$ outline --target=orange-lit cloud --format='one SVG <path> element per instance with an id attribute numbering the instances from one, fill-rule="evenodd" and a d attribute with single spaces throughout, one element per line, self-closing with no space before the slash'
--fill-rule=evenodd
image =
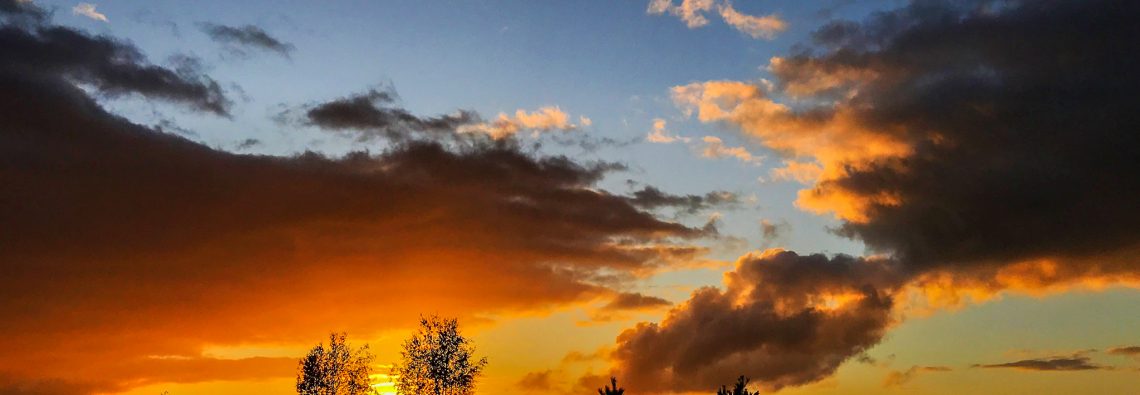
<path id="1" fill-rule="evenodd" d="M 709 21 L 705 14 L 715 10 L 725 23 L 737 30 L 755 39 L 765 39 L 770 40 L 787 29 L 788 23 L 775 14 L 760 16 L 747 15 L 736 10 L 728 0 L 681 0 L 680 4 L 674 4 L 673 0 L 650 0 L 646 12 L 651 15 L 660 15 L 669 14 L 680 18 L 688 28 L 694 29 L 706 26 Z"/>
<path id="2" fill-rule="evenodd" d="M 715 0 L 682 0 L 679 5 L 674 5 L 672 0 L 650 0 L 647 10 L 647 13 L 651 15 L 661 15 L 668 13 L 678 17 L 690 28 L 697 28 L 708 24 L 708 20 L 703 13 L 710 11 L 714 4 Z"/>
<path id="3" fill-rule="evenodd" d="M 725 274 L 725 289 L 703 288 L 693 293 L 689 301 L 674 308 L 660 324 L 642 322 L 619 335 L 616 348 L 610 355 L 615 370 L 631 387 L 652 392 L 683 392 L 714 388 L 725 380 L 726 371 L 749 376 L 770 389 L 813 382 L 831 374 L 841 363 L 878 343 L 886 329 L 892 324 L 892 296 L 901 284 L 892 262 L 839 256 L 831 259 L 821 255 L 802 256 L 779 249 L 740 257 L 736 270 Z"/>
<path id="4" fill-rule="evenodd" d="M 701 156 L 707 158 L 726 158 L 724 157 L 734 158 L 743 162 L 757 164 L 762 160 L 762 157 L 755 155 L 743 147 L 735 146 L 735 147 L 726 145 L 721 138 L 713 136 L 706 136 L 701 139 L 701 143 L 698 147 Z"/>
<path id="5" fill-rule="evenodd" d="M 809 185 L 819 179 L 823 172 L 822 167 L 817 164 L 810 162 L 800 162 L 793 160 L 785 160 L 783 167 L 773 169 L 770 173 L 770 178 L 774 181 L 786 181 L 790 180 Z"/>
<path id="6" fill-rule="evenodd" d="M 501 112 L 493 122 L 463 125 L 458 128 L 459 133 L 484 133 L 495 139 L 500 139 L 515 135 L 524 130 L 532 130 L 536 132 L 544 132 L 554 130 L 570 130 L 580 127 L 570 122 L 570 116 L 557 107 L 547 106 L 532 112 L 528 112 L 522 109 L 517 110 L 513 116 Z M 589 118 L 581 117 L 580 122 L 586 125 L 592 123 Z"/>
<path id="7" fill-rule="evenodd" d="M 658 118 L 653 120 L 652 130 L 646 135 L 646 141 L 653 143 L 665 143 L 665 144 L 677 142 L 689 142 L 691 138 L 671 134 L 666 128 L 668 123 L 663 119 Z"/>
<path id="8" fill-rule="evenodd" d="M 7 317 L 0 329 L 0 394 L 35 387 L 35 392 L 79 394 L 121 390 L 154 383 L 257 379 L 293 375 L 295 359 L 274 357 L 217 358 L 204 353 L 209 348 L 253 344 L 304 345 L 334 329 L 365 336 L 408 325 L 424 311 L 469 318 L 477 314 L 543 311 L 559 306 L 585 303 L 616 293 L 610 288 L 704 252 L 687 242 L 710 231 L 661 219 L 637 206 L 632 198 L 597 189 L 600 178 L 623 167 L 612 163 L 581 164 L 564 157 L 524 153 L 516 140 L 430 138 L 457 132 L 397 108 L 379 92 L 310 107 L 310 120 L 356 130 L 381 127 L 408 137 L 379 154 L 353 153 L 337 158 L 311 153 L 283 157 L 242 155 L 221 151 L 134 123 L 106 111 L 78 83 L 109 94 L 135 94 L 225 116 L 229 102 L 208 76 L 182 74 L 149 63 L 130 45 L 56 26 L 32 24 L 0 29 L 3 41 L 20 44 L 0 47 L 0 169 L 7 187 L 1 192 L 0 311 Z M 566 123 L 555 111 L 521 114 L 509 120 L 529 129 Z"/>
<path id="9" fill-rule="evenodd" d="M 766 39 L 771 40 L 778 34 L 786 30 L 788 25 L 783 19 L 776 15 L 754 16 L 741 13 L 734 8 L 730 2 L 726 0 L 719 8 L 719 13 L 726 23 L 743 33 L 747 34 L 753 38 L 758 39 Z"/>
<path id="10" fill-rule="evenodd" d="M 1006 291 L 1038 295 L 1070 290 L 1140 285 L 1140 242 L 1139 177 L 1120 170 L 1136 167 L 1140 115 L 1124 104 L 1123 86 L 1140 86 L 1140 74 L 1116 72 L 1136 64 L 1136 41 L 1124 38 L 1135 23 L 1119 12 L 1103 12 L 1094 1 L 1022 2 L 984 12 L 959 2 L 922 2 L 871 16 L 865 22 L 834 21 L 812 34 L 816 46 L 770 62 L 776 82 L 707 81 L 673 87 L 672 97 L 684 114 L 738 131 L 784 157 L 784 166 L 771 171 L 772 177 L 806 183 L 795 204 L 808 212 L 834 215 L 841 222 L 835 233 L 864 242 L 874 256 L 863 258 L 808 256 L 786 253 L 742 257 L 736 270 L 728 274 L 723 289 L 704 288 L 676 307 L 659 323 L 640 323 L 624 331 L 611 358 L 614 368 L 640 386 L 664 393 L 713 388 L 726 375 L 745 374 L 770 387 L 805 384 L 826 378 L 844 361 L 877 343 L 896 319 L 924 309 L 940 309 L 993 298 Z M 1079 356 L 991 364 L 986 366 L 1044 370 L 1103 369 Z M 1140 11 L 1140 5 L 1129 3 L 1118 11 Z"/>

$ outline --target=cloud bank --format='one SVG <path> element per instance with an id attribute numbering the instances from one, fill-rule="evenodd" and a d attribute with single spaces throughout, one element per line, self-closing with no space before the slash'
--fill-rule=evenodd
<path id="1" fill-rule="evenodd" d="M 148 383 L 259 379 L 293 374 L 292 358 L 219 359 L 203 353 L 206 347 L 256 343 L 305 344 L 331 327 L 365 335 L 411 323 L 422 310 L 469 318 L 472 314 L 522 312 L 593 301 L 616 292 L 608 287 L 625 276 L 648 273 L 702 252 L 688 243 L 708 231 L 661 219 L 634 204 L 634 198 L 600 190 L 595 183 L 623 166 L 607 163 L 580 163 L 565 157 L 528 154 L 511 138 L 458 140 L 432 137 L 432 133 L 458 134 L 445 119 L 420 118 L 392 105 L 390 98 L 377 91 L 309 107 L 306 116 L 317 126 L 407 136 L 379 153 L 358 152 L 335 158 L 313 153 L 290 156 L 242 155 L 215 149 L 135 123 L 106 111 L 92 95 L 136 95 L 210 114 L 227 116 L 230 102 L 209 76 L 154 66 L 130 43 L 49 24 L 46 12 L 28 3 L 0 0 L 0 175 L 6 186 L 0 193 L 0 311 L 7 317 L 0 329 L 0 393 L 83 394 L 120 391 Z M 660 303 L 651 297 L 625 297 L 614 308 Z"/>
<path id="2" fill-rule="evenodd" d="M 814 33 L 814 45 L 801 47 L 788 56 L 773 58 L 768 69 L 777 79 L 771 85 L 736 81 L 705 81 L 674 87 L 673 98 L 683 112 L 737 131 L 783 156 L 785 166 L 772 172 L 773 178 L 803 182 L 796 205 L 810 212 L 833 215 L 842 222 L 836 233 L 865 242 L 876 258 L 825 257 L 772 251 L 744 256 L 725 280 L 724 289 L 703 288 L 673 309 L 661 323 L 641 323 L 618 336 L 612 359 L 614 370 L 634 386 L 665 392 L 708 389 L 744 373 L 771 388 L 810 383 L 827 377 L 846 360 L 877 344 L 895 321 L 893 313 L 915 292 L 933 306 L 984 299 L 1002 290 L 1037 293 L 1074 287 L 1140 283 L 1140 267 L 1134 257 L 1140 250 L 1139 178 L 1132 171 L 1140 157 L 1140 119 L 1128 99 L 1140 86 L 1140 44 L 1132 39 L 1138 3 L 1113 1 L 967 2 L 917 1 L 899 9 L 875 14 L 862 22 L 834 21 Z M 1100 369 L 1077 356 L 986 365 L 1037 370 Z"/>

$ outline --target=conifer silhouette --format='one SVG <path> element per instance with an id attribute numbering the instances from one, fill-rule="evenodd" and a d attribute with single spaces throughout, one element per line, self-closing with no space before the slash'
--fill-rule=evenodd
<path id="1" fill-rule="evenodd" d="M 609 386 L 605 386 L 604 389 L 600 388 L 598 390 L 599 395 L 624 395 L 624 388 L 619 388 L 617 384 L 616 377 L 611 377 L 612 388 Z"/>
<path id="2" fill-rule="evenodd" d="M 759 395 L 759 391 L 749 392 L 746 387 L 750 379 L 745 378 L 744 376 L 740 376 L 734 387 L 730 392 L 723 384 L 720 390 L 718 390 L 717 395 Z"/>

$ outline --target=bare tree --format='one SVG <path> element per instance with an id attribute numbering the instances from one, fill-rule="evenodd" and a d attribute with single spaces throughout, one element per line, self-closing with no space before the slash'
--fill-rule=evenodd
<path id="1" fill-rule="evenodd" d="M 612 388 L 609 386 L 605 386 L 604 389 L 599 387 L 598 391 L 599 395 L 624 395 L 624 388 L 619 388 L 617 384 L 616 377 L 611 376 L 611 380 Z"/>
<path id="2" fill-rule="evenodd" d="M 371 387 L 370 376 L 374 357 L 366 345 L 354 350 L 346 342 L 346 333 L 332 333 L 329 337 L 329 343 L 327 347 L 322 344 L 316 345 L 299 363 L 296 390 L 300 395 L 361 395 L 378 393 Z"/>
<path id="3" fill-rule="evenodd" d="M 401 353 L 403 361 L 393 368 L 398 393 L 412 395 L 469 395 L 473 393 L 476 380 L 487 363 L 486 357 L 474 361 L 473 355 L 475 350 L 471 341 L 460 334 L 457 319 L 443 319 L 435 315 L 428 317 L 421 317 L 419 330 L 405 342 Z"/>
<path id="4" fill-rule="evenodd" d="M 723 385 L 719 391 L 718 389 L 717 395 L 759 395 L 759 391 L 751 392 L 746 389 L 749 379 L 743 376 L 739 376 L 737 383 L 733 386 L 735 387 L 730 391 Z"/>

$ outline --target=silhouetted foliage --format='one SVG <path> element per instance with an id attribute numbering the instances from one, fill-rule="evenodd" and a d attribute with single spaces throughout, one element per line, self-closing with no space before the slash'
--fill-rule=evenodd
<path id="1" fill-rule="evenodd" d="M 470 341 L 459 333 L 458 323 L 456 319 L 443 319 L 434 315 L 426 318 L 421 317 L 419 330 L 409 339 L 405 341 L 401 354 L 404 361 L 394 366 L 393 371 L 396 376 L 396 389 L 400 394 L 417 395 L 469 395 L 473 393 L 476 380 L 487 363 L 487 359 L 472 360 L 475 349 Z"/>
<path id="2" fill-rule="evenodd" d="M 619 388 L 617 384 L 616 377 L 611 377 L 611 381 L 612 387 L 606 386 L 597 390 L 600 395 L 624 395 L 624 388 Z"/>
<path id="3" fill-rule="evenodd" d="M 749 392 L 746 387 L 749 381 L 750 380 L 745 377 L 741 375 L 731 391 L 724 386 L 723 385 L 719 391 L 718 389 L 717 395 L 759 395 L 759 391 Z"/>
<path id="4" fill-rule="evenodd" d="M 331 333 L 327 348 L 322 344 L 317 345 L 300 361 L 296 387 L 298 394 L 305 395 L 360 395 L 377 393 L 371 386 L 369 377 L 374 356 L 370 353 L 367 344 L 354 351 L 346 342 L 346 333 Z"/>

